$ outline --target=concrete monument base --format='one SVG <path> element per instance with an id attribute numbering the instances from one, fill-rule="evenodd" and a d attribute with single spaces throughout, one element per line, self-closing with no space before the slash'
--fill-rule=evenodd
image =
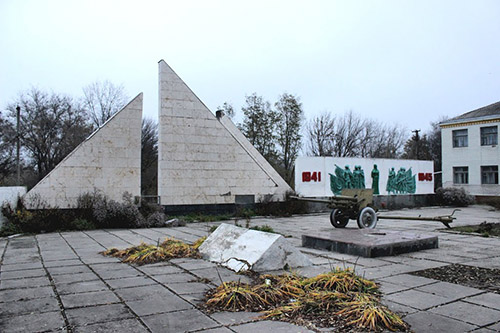
<path id="1" fill-rule="evenodd" d="M 302 236 L 302 246 L 312 248 L 367 257 L 375 257 L 396 255 L 404 253 L 414 252 L 426 249 L 438 248 L 438 237 L 434 235 L 384 230 L 352 229 L 336 229 L 329 232 L 313 233 Z"/>

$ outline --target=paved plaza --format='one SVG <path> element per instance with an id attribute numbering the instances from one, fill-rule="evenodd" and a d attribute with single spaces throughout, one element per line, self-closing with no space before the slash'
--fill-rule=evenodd
<path id="1" fill-rule="evenodd" d="M 218 285 L 222 281 L 237 280 L 246 281 L 248 278 L 200 259 L 176 259 L 166 263 L 138 266 L 121 263 L 117 259 L 101 256 L 98 252 L 111 247 L 124 248 L 141 242 L 154 243 L 168 236 L 190 242 L 207 235 L 211 226 L 219 223 L 192 223 L 184 227 L 51 233 L 0 240 L 0 332 L 198 332 L 311 332 L 307 328 L 276 321 L 257 321 L 257 313 L 203 313 L 197 306 L 207 290 Z M 401 314 L 415 332 L 500 332 L 500 295 L 482 290 L 411 275 L 411 272 L 458 263 L 487 268 L 500 268 L 500 239 L 442 232 L 444 226 L 437 222 L 380 220 L 377 230 L 423 232 L 439 235 L 439 248 L 389 257 L 367 258 L 301 247 L 301 236 L 309 232 L 332 231 L 327 213 L 286 218 L 252 218 L 251 225 L 268 225 L 281 234 L 289 236 L 288 240 L 310 258 L 314 266 L 297 270 L 301 275 L 310 276 L 329 271 L 334 267 L 353 267 L 358 274 L 374 280 L 381 285 L 384 302 L 393 310 Z M 485 221 L 500 222 L 500 213 L 487 206 L 472 206 L 455 213 L 457 219 L 452 225 L 478 224 Z M 426 208 L 386 212 L 386 215 L 430 216 L 450 214 L 453 208 Z M 357 232 L 356 223 L 351 221 L 347 228 Z"/>

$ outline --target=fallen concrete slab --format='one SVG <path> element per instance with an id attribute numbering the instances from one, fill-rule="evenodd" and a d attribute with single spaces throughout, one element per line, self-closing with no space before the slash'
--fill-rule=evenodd
<path id="1" fill-rule="evenodd" d="M 285 267 L 294 268 L 308 266 L 312 264 L 309 259 L 293 246 L 281 235 L 253 230 L 251 230 L 227 224 L 221 224 L 205 241 L 200 247 L 199 250 L 204 259 L 219 263 L 237 272 L 246 270 L 250 270 L 258 272 L 283 269 Z"/>
<path id="2" fill-rule="evenodd" d="M 311 248 L 322 249 L 330 251 L 366 257 L 372 257 L 389 256 L 418 251 L 426 249 L 438 248 L 438 237 L 434 235 L 426 234 L 384 230 L 354 229 L 336 229 L 329 232 L 313 233 L 302 235 L 302 246 Z"/>

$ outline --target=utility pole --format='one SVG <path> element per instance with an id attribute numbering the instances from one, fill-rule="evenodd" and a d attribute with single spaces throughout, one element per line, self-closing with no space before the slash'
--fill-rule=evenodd
<path id="1" fill-rule="evenodd" d="M 20 166 L 20 106 L 16 106 L 17 116 L 17 129 L 16 133 L 17 145 L 16 157 L 17 163 L 17 185 L 19 186 L 21 185 Z"/>
<path id="2" fill-rule="evenodd" d="M 416 159 L 419 160 L 419 132 L 422 130 L 414 130 L 411 132 L 415 133 L 415 137 L 416 151 Z"/>

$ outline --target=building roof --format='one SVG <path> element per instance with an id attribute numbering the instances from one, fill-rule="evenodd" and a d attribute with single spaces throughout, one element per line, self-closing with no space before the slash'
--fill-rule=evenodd
<path id="1" fill-rule="evenodd" d="M 479 120 L 495 118 L 500 118 L 500 101 L 480 108 L 472 111 L 470 111 L 458 116 L 447 120 L 440 123 L 440 125 L 444 125 L 469 121 L 474 120 Z"/>

